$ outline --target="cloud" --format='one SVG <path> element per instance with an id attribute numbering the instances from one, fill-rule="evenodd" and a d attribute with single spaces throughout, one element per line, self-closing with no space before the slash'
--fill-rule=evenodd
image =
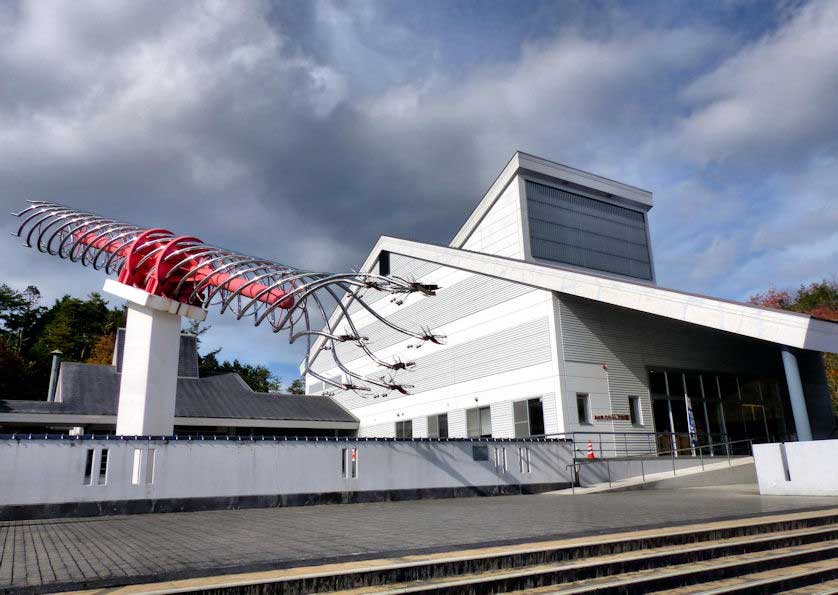
<path id="1" fill-rule="evenodd" d="M 836 96 L 835 4 L 815 3 L 767 19 L 764 8 L 679 13 L 666 3 L 645 10 L 600 9 L 591 5 L 534 6 L 510 27 L 509 16 L 461 8 L 456 22 L 442 9 L 420 3 L 401 10 L 377 3 L 228 3 L 201 1 L 169 3 L 91 2 L 23 2 L 0 7 L 0 199 L 7 210 L 16 210 L 26 198 L 47 198 L 143 225 L 164 225 L 213 243 L 310 269 L 338 270 L 356 267 L 381 233 L 446 244 L 516 148 L 654 190 L 652 218 L 658 277 L 664 285 L 738 298 L 762 278 L 781 285 L 818 272 L 805 266 L 807 240 L 817 239 L 820 266 L 828 267 L 834 237 L 830 230 L 835 181 L 836 115 L 830 100 Z M 3 282 L 40 285 L 48 298 L 99 289 L 102 276 L 8 245 L 0 269 Z M 300 352 L 272 334 L 221 317 L 207 342 L 225 346 L 225 356 L 282 363 L 295 362 Z M 756 22 L 737 22 L 731 14 L 757 14 Z M 487 42 L 485 22 L 498 23 Z M 4 232 L 13 223 L 0 219 Z"/>
<path id="2" fill-rule="evenodd" d="M 838 2 L 823 0 L 804 5 L 795 12 L 775 31 L 730 57 L 717 68 L 689 84 L 681 94 L 691 113 L 681 121 L 675 144 L 685 156 L 703 163 L 723 162 L 727 161 L 767 168 L 809 155 L 814 145 L 834 151 L 838 148 L 838 111 L 835 107 L 838 87 Z"/>

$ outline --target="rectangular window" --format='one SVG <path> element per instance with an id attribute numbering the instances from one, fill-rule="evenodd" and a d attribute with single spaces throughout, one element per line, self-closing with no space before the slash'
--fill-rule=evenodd
<path id="1" fill-rule="evenodd" d="M 412 420 L 405 420 L 396 422 L 396 438 L 401 439 L 409 439 L 413 437 L 412 424 Z"/>
<path id="2" fill-rule="evenodd" d="M 100 460 L 98 480 L 98 485 L 106 485 L 107 480 L 108 462 L 108 457 L 109 449 L 106 448 L 101 450 L 100 456 Z"/>
<path id="3" fill-rule="evenodd" d="M 467 410 L 467 425 L 468 437 L 491 437 L 492 433 L 491 414 L 489 407 L 481 407 Z"/>
<path id="4" fill-rule="evenodd" d="M 141 471 L 143 449 L 134 449 L 133 454 L 132 479 L 131 481 L 132 485 L 140 485 Z"/>
<path id="5" fill-rule="evenodd" d="M 448 438 L 448 419 L 447 414 L 439 414 L 439 415 L 428 416 L 428 437 L 433 438 Z"/>
<path id="6" fill-rule="evenodd" d="M 344 479 L 348 477 L 348 453 L 349 449 L 345 448 L 341 448 L 341 475 Z"/>
<path id="7" fill-rule="evenodd" d="M 578 420 L 580 424 L 591 424 L 589 401 L 589 395 L 586 393 L 577 393 L 576 397 Z"/>
<path id="8" fill-rule="evenodd" d="M 350 459 L 350 474 L 351 478 L 358 478 L 358 448 L 352 448 L 349 453 Z"/>
<path id="9" fill-rule="evenodd" d="M 521 473 L 531 473 L 530 450 L 528 447 L 519 447 L 518 451 L 519 453 L 519 468 Z"/>
<path id="10" fill-rule="evenodd" d="M 524 437 L 542 435 L 544 434 L 544 425 L 543 406 L 541 397 L 513 403 L 513 410 L 515 437 Z"/>
<path id="11" fill-rule="evenodd" d="M 506 455 L 506 451 L 505 447 L 495 447 L 495 465 L 497 469 L 504 472 L 507 470 Z"/>
<path id="12" fill-rule="evenodd" d="M 643 425 L 642 413 L 640 404 L 640 400 L 638 396 L 629 396 L 628 399 L 629 403 L 629 407 L 630 421 L 632 425 L 640 426 Z"/>
<path id="13" fill-rule="evenodd" d="M 145 483 L 149 485 L 153 484 L 155 468 L 155 456 L 156 452 L 155 449 L 148 449 L 147 454 Z"/>
<path id="14" fill-rule="evenodd" d="M 84 476 L 83 483 L 84 481 L 84 485 L 92 485 L 92 473 L 93 469 L 94 449 L 87 449 L 86 456 Z"/>
<path id="15" fill-rule="evenodd" d="M 473 461 L 489 461 L 489 453 L 488 446 L 482 445 L 473 445 L 472 447 Z"/>

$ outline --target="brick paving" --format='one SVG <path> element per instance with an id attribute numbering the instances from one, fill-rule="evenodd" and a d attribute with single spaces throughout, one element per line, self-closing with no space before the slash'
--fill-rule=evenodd
<path id="1" fill-rule="evenodd" d="M 378 557 L 473 546 L 611 532 L 632 528 L 691 523 L 706 520 L 749 516 L 838 505 L 838 498 L 759 497 L 751 490 L 728 485 L 717 490 L 640 491 L 580 496 L 543 495 L 452 499 L 306 507 L 0 522 L 0 592 L 37 591 L 103 586 L 293 566 L 345 559 Z"/>

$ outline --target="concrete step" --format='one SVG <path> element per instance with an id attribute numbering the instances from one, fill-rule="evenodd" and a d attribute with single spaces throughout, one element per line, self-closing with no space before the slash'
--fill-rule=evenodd
<path id="1" fill-rule="evenodd" d="M 443 578 L 375 586 L 367 586 L 335 592 L 335 595 L 396 595 L 417 594 L 452 595 L 464 593 L 557 593 L 566 594 L 647 593 L 664 588 L 699 582 L 834 558 L 838 555 L 838 538 L 827 541 L 777 548 L 781 541 L 759 543 L 764 549 L 733 555 L 722 543 L 700 548 L 663 548 L 651 551 L 592 558 L 585 561 L 536 566 L 517 570 L 476 573 L 453 578 Z M 677 563 L 691 557 L 699 561 Z M 738 544 L 749 549 L 745 541 Z"/>
<path id="2" fill-rule="evenodd" d="M 390 559 L 366 560 L 244 574 L 187 579 L 109 589 L 108 593 L 120 594 L 191 592 L 270 594 L 329 592 L 356 593 L 491 593 L 543 587 L 564 588 L 575 581 L 606 579 L 615 582 L 628 573 L 659 573 L 669 566 L 682 568 L 687 576 L 707 576 L 706 580 L 718 580 L 734 574 L 714 575 L 711 569 L 696 566 L 690 572 L 685 569 L 690 565 L 736 560 L 736 556 L 770 556 L 776 551 L 784 554 L 771 559 L 770 564 L 786 566 L 813 562 L 838 553 L 838 508 L 824 510 L 711 522 L 694 525 L 643 530 L 550 541 L 408 556 Z M 760 558 L 736 563 L 737 574 L 762 571 Z M 689 583 L 664 583 L 660 588 L 669 588 Z"/>
<path id="3" fill-rule="evenodd" d="M 775 593 L 784 586 L 783 578 L 797 572 L 812 572 L 811 565 L 822 562 L 827 567 L 817 576 L 807 576 L 806 580 L 817 581 L 822 576 L 825 580 L 834 578 L 835 562 L 838 557 L 838 540 L 814 545 L 797 546 L 769 551 L 729 556 L 723 558 L 622 574 L 617 576 L 608 576 L 509 592 L 518 595 L 539 595 L 548 593 L 559 595 L 584 595 L 667 593 Z M 748 577 L 755 576 L 759 573 L 770 573 L 774 582 L 770 585 L 765 577 L 754 579 L 752 585 L 747 585 Z M 727 582 L 720 590 L 706 588 L 715 581 Z M 682 585 L 698 585 L 694 590 Z"/>
<path id="4" fill-rule="evenodd" d="M 782 595 L 834 595 L 838 594 L 838 579 L 828 580 L 815 584 L 784 591 L 783 590 Z"/>
<path id="5" fill-rule="evenodd" d="M 838 559 L 828 559 L 820 561 L 788 567 L 782 567 L 717 581 L 713 581 L 697 585 L 656 592 L 657 595 L 711 595 L 734 594 L 808 594 L 835 593 L 838 587 L 838 576 Z"/>

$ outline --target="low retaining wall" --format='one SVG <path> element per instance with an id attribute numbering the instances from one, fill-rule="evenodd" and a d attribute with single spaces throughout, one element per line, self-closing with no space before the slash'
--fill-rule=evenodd
<path id="1" fill-rule="evenodd" d="M 424 440 L 340 439 L 256 441 L 139 439 L 85 439 L 74 440 L 0 439 L 0 519 L 45 518 L 59 516 L 277 506 L 419 498 L 540 492 L 569 486 L 572 455 L 567 442 L 536 440 Z"/>
<path id="2" fill-rule="evenodd" d="M 838 440 L 822 440 L 816 441 L 762 444 L 754 445 L 754 456 L 760 493 L 764 495 L 789 495 L 838 496 Z"/>

